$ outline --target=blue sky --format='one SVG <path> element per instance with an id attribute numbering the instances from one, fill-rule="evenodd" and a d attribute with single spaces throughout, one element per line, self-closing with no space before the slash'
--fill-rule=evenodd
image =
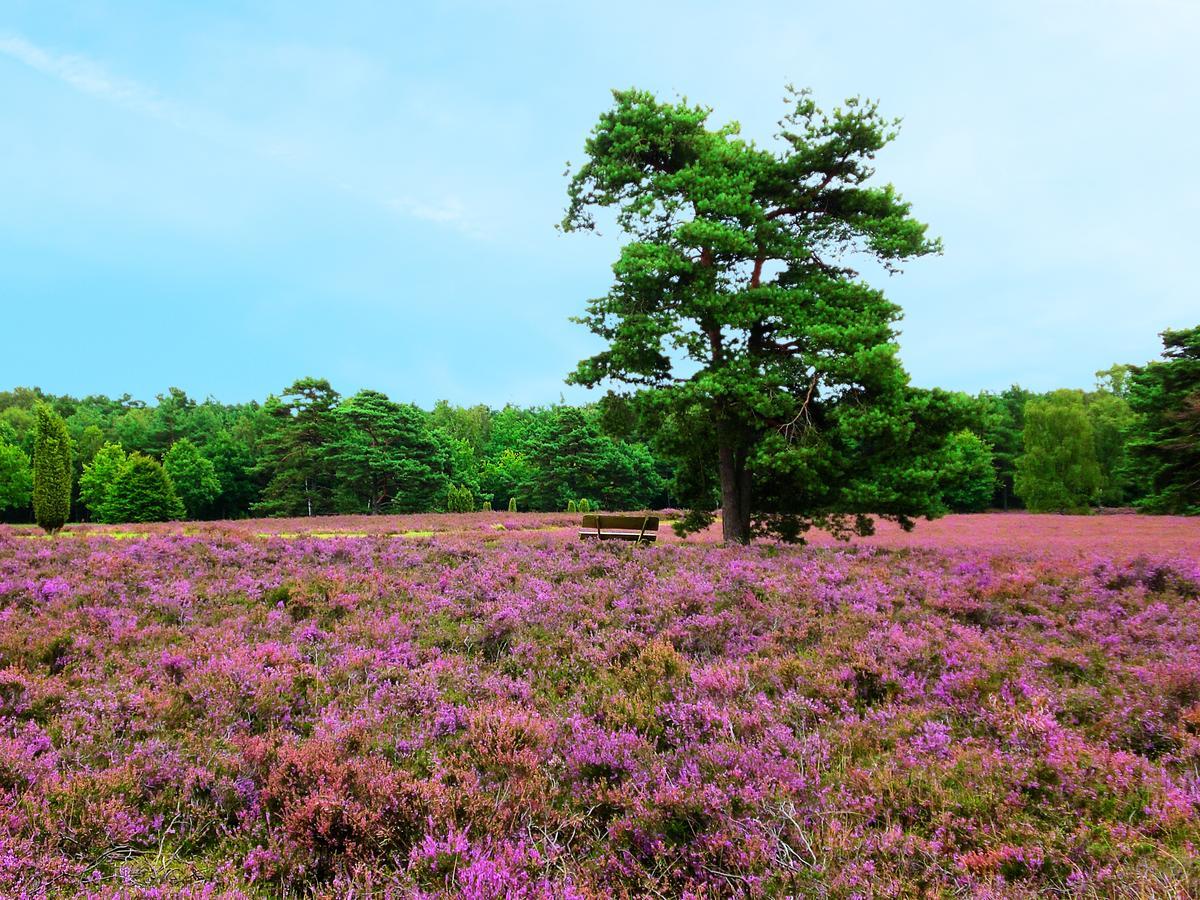
<path id="1" fill-rule="evenodd" d="M 615 87 L 637 86 L 714 106 L 713 121 L 739 120 L 746 135 L 769 142 L 787 82 L 810 86 L 826 106 L 855 93 L 879 98 L 886 113 L 905 117 L 901 137 L 879 160 L 880 179 L 893 181 L 947 248 L 881 285 L 904 309 L 901 354 L 916 384 L 967 390 L 1091 385 L 1096 368 L 1157 356 L 1159 330 L 1200 323 L 1194 273 L 1200 227 L 1200 4 L 1189 0 L 1013 0 L 1009 2 L 541 3 L 189 2 L 1 0 L 0 25 L 0 388 L 33 383 L 55 392 L 154 395 L 171 385 L 230 401 L 262 397 L 304 374 L 327 376 L 344 394 L 369 385 L 402 400 L 536 404 L 588 396 L 563 384 L 564 374 L 598 345 L 569 318 L 606 287 L 620 237 L 557 234 L 564 198 L 564 161 L 579 161 L 584 138 Z"/>

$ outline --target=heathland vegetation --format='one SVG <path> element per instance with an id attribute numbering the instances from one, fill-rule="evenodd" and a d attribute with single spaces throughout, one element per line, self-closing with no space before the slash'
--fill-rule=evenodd
<path id="1" fill-rule="evenodd" d="M 615 390 L 590 406 L 418 408 L 367 388 L 342 397 L 326 379 L 305 377 L 263 400 L 229 405 L 172 388 L 148 405 L 129 396 L 55 396 L 31 387 L 0 392 L 0 511 L 14 524 L 0 524 L 0 897 L 116 900 L 316 898 L 949 897 L 1200 897 L 1200 518 L 1009 514 L 957 516 L 911 531 L 915 517 L 993 508 L 1067 512 L 1132 505 L 1148 512 L 1200 514 L 1200 328 L 1165 332 L 1162 360 L 1100 371 L 1095 389 L 968 394 L 912 387 L 897 358 L 896 308 L 849 267 L 854 258 L 885 269 L 939 249 L 891 186 L 870 187 L 873 155 L 894 138 L 894 125 L 857 100 L 827 117 L 798 92 L 775 154 L 707 125 L 708 111 L 629 90 L 599 120 L 571 182 L 566 231 L 613 213 L 626 237 L 610 292 L 590 303 L 583 321 L 605 344 L 571 379 Z M 578 511 L 672 507 L 677 530 L 652 547 L 577 539 Z M 754 535 L 811 539 L 812 546 L 746 545 Z"/>

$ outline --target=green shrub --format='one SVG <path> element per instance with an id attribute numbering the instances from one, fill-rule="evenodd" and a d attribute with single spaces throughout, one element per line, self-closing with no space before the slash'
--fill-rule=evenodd
<path id="1" fill-rule="evenodd" d="M 508 512 L 513 513 L 517 512 L 517 502 L 515 497 L 510 497 L 508 505 Z"/>
<path id="2" fill-rule="evenodd" d="M 579 511 L 576 501 L 572 499 L 573 500 L 568 500 L 566 511 L 568 513 L 574 513 Z"/>
<path id="3" fill-rule="evenodd" d="M 146 455 L 134 452 L 129 456 L 113 483 L 105 505 L 105 516 L 108 521 L 127 523 L 178 520 L 185 517 L 185 509 L 177 494 L 169 476 L 158 461 Z"/>
<path id="4" fill-rule="evenodd" d="M 578 500 L 576 505 L 577 511 L 583 513 L 591 512 L 593 507 L 586 498 Z"/>
<path id="5" fill-rule="evenodd" d="M 71 443 L 64 420 L 46 404 L 36 406 L 36 421 L 32 499 L 36 523 L 50 534 L 62 528 L 69 517 L 72 485 Z"/>
<path id="6" fill-rule="evenodd" d="M 447 499 L 447 508 L 448 512 L 465 513 L 474 512 L 474 498 L 470 489 L 465 486 L 451 485 L 448 490 Z"/>
<path id="7" fill-rule="evenodd" d="M 492 512 L 492 505 L 490 501 L 483 501 L 481 507 L 481 511 L 488 512 Z"/>

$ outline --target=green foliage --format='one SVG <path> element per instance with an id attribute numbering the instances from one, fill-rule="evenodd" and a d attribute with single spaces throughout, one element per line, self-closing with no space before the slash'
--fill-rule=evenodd
<path id="1" fill-rule="evenodd" d="M 567 501 L 566 513 L 573 513 L 578 512 L 577 502 L 573 499 Z"/>
<path id="2" fill-rule="evenodd" d="M 1083 512 L 1098 499 L 1102 481 L 1100 468 L 1096 459 L 1092 427 L 1085 408 L 1083 391 L 1059 390 L 1028 402 L 1025 410 L 1024 449 L 1016 464 L 1015 490 L 1031 511 Z"/>
<path id="3" fill-rule="evenodd" d="M 527 450 L 536 476 L 522 486 L 532 508 L 539 510 L 562 510 L 568 502 L 582 495 L 594 497 L 608 509 L 646 509 L 665 487 L 645 446 L 616 441 L 601 432 L 596 417 L 573 407 L 556 407 L 540 420 Z"/>
<path id="4" fill-rule="evenodd" d="M 59 531 L 69 518 L 72 489 L 72 448 L 66 426 L 61 416 L 45 403 L 39 403 L 35 409 L 36 422 L 32 496 L 35 520 L 48 533 Z"/>
<path id="5" fill-rule="evenodd" d="M 493 510 L 491 501 L 486 500 L 481 503 L 481 511 L 486 512 L 492 512 Z"/>
<path id="6" fill-rule="evenodd" d="M 214 465 L 188 438 L 181 438 L 171 445 L 163 459 L 163 465 L 172 482 L 189 518 L 201 518 L 208 510 L 221 491 L 221 484 Z"/>
<path id="7" fill-rule="evenodd" d="M 146 455 L 136 452 L 129 455 L 115 478 L 103 506 L 105 522 L 134 523 L 179 520 L 185 517 L 186 511 L 176 492 L 170 477 L 158 461 Z"/>
<path id="8" fill-rule="evenodd" d="M 868 187 L 873 157 L 895 137 L 896 123 L 882 118 L 875 104 L 853 98 L 829 115 L 820 112 L 806 91 L 792 91 L 792 109 L 781 124 L 783 149 L 777 153 L 741 139 L 737 124 L 710 130 L 706 108 L 658 102 L 649 92 L 614 91 L 614 107 L 602 114 L 586 145 L 587 160 L 571 178 L 564 230 L 593 229 L 595 209 L 615 207 L 617 223 L 630 238 L 614 267 L 615 283 L 607 295 L 593 300 L 581 322 L 608 343 L 606 349 L 580 364 L 569 380 L 591 386 L 609 380 L 638 388 L 657 388 L 675 415 L 706 420 L 715 437 L 715 454 L 705 460 L 720 476 L 725 539 L 745 543 L 756 531 L 794 540 L 814 522 L 861 531 L 869 527 L 862 513 L 875 512 L 910 527 L 912 515 L 936 515 L 941 503 L 932 463 L 905 461 L 905 448 L 937 453 L 950 427 L 942 398 L 911 390 L 897 359 L 893 325 L 900 312 L 846 264 L 854 256 L 875 261 L 891 272 L 903 261 L 940 250 L 891 186 Z M 600 502 L 613 506 L 602 489 Z"/>
<path id="9" fill-rule="evenodd" d="M 510 497 L 508 504 L 507 511 L 511 513 L 517 512 L 517 501 L 515 497 Z"/>
<path id="10" fill-rule="evenodd" d="M 483 467 L 480 478 L 480 488 L 482 493 L 496 498 L 509 497 L 515 501 L 517 497 L 526 497 L 522 492 L 525 486 L 533 482 L 536 476 L 535 470 L 525 455 L 512 447 L 504 448 L 497 456 L 489 458 Z"/>
<path id="11" fill-rule="evenodd" d="M 992 451 L 982 439 L 969 430 L 963 429 L 951 435 L 945 447 L 942 468 L 943 500 L 947 508 L 955 512 L 978 512 L 987 509 L 993 499 L 996 477 Z"/>
<path id="12" fill-rule="evenodd" d="M 582 513 L 588 513 L 592 511 L 593 507 L 591 503 L 585 498 L 581 498 L 576 505 L 576 511 Z"/>
<path id="13" fill-rule="evenodd" d="M 1105 390 L 1101 390 L 1086 399 L 1087 414 L 1092 427 L 1094 449 L 1101 476 L 1100 504 L 1107 506 L 1123 506 L 1134 498 L 1137 489 L 1131 478 L 1128 463 L 1128 434 L 1136 418 L 1125 396 Z"/>
<path id="14" fill-rule="evenodd" d="M 464 486 L 458 486 L 451 484 L 448 490 L 446 509 L 450 512 L 461 513 L 474 512 L 475 508 L 474 498 L 470 489 Z"/>
<path id="15" fill-rule="evenodd" d="M 80 499 L 93 520 L 101 522 L 116 521 L 109 517 L 109 499 L 114 485 L 127 460 L 126 454 L 119 443 L 110 442 L 103 445 L 84 468 L 80 478 L 79 487 Z"/>
<path id="16" fill-rule="evenodd" d="M 28 457 L 19 446 L 0 440 L 0 511 L 12 509 L 22 509 L 28 506 L 32 497 L 33 481 L 32 468 Z"/>
<path id="17" fill-rule="evenodd" d="M 1035 395 L 1016 384 L 998 394 L 981 393 L 977 399 L 977 410 L 968 425 L 992 450 L 996 479 L 992 506 L 1006 510 L 1012 505 L 1022 505 L 1015 495 L 1014 486 L 1017 458 L 1024 452 L 1024 407 Z"/>
<path id="18" fill-rule="evenodd" d="M 1150 512 L 1195 515 L 1200 514 L 1200 325 L 1192 329 L 1163 331 L 1163 360 L 1130 369 L 1129 403 L 1137 418 L 1130 426 L 1129 464 L 1136 468 L 1147 494 L 1139 505 Z"/>
<path id="19" fill-rule="evenodd" d="M 319 515 L 335 512 L 333 498 L 335 479 L 333 446 L 336 439 L 336 426 L 332 415 L 340 397 L 327 380 L 307 377 L 294 382 L 279 399 L 269 398 L 265 408 L 272 427 L 262 439 L 262 450 L 255 470 L 268 479 L 262 491 L 261 499 L 252 505 L 253 512 L 268 515 Z"/>
<path id="20" fill-rule="evenodd" d="M 345 401 L 336 411 L 338 436 L 333 446 L 340 495 L 339 511 L 385 512 L 418 512 L 439 507 L 448 487 L 449 458 L 443 443 L 436 438 L 426 413 L 412 405 L 395 403 L 379 392 L 364 390 Z"/>

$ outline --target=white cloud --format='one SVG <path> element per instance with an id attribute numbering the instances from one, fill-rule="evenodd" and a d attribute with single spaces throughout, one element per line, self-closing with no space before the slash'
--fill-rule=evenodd
<path id="1" fill-rule="evenodd" d="M 30 42 L 21 36 L 9 33 L 0 33 L 0 53 L 54 78 L 82 92 L 130 110 L 154 117 L 180 127 L 185 127 L 179 111 L 152 91 L 137 82 L 117 77 L 95 62 L 83 56 L 71 54 L 55 54 Z"/>
<path id="2" fill-rule="evenodd" d="M 434 200 L 390 197 L 385 193 L 354 183 L 343 174 L 350 166 L 323 158 L 307 142 L 278 134 L 264 134 L 235 125 L 219 116 L 172 101 L 145 84 L 113 74 L 101 64 L 83 55 L 56 53 L 11 32 L 0 32 L 0 53 L 82 93 L 234 151 L 285 166 L 288 170 L 365 203 L 408 217 L 448 227 L 474 238 L 486 236 L 462 202 L 455 196 Z M 290 48 L 283 55 L 287 60 L 304 62 L 312 57 Z M 367 78 L 368 66 L 360 61 L 354 68 L 354 80 Z M 324 65 L 324 57 L 313 57 Z"/>

